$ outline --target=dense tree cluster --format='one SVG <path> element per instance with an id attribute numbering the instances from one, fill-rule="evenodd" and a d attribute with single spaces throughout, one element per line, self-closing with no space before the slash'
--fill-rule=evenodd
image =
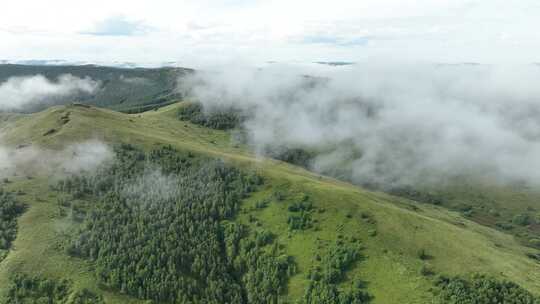
<path id="1" fill-rule="evenodd" d="M 320 265 L 314 266 L 309 275 L 309 285 L 303 297 L 300 302 L 302 304 L 357 304 L 368 303 L 371 298 L 367 293 L 362 290 L 363 286 L 362 282 L 354 280 L 349 288 L 338 288 L 339 284 L 343 282 L 346 273 L 352 266 L 356 262 L 361 258 L 360 254 L 356 244 L 346 244 L 339 242 L 327 250 L 327 251 L 320 259 Z"/>
<path id="2" fill-rule="evenodd" d="M 303 211 L 295 214 L 290 214 L 287 219 L 287 221 L 290 230 L 305 230 L 310 228 L 314 226 L 313 225 L 311 214 Z"/>
<path id="3" fill-rule="evenodd" d="M 263 230 L 250 233 L 246 226 L 235 223 L 229 223 L 225 228 L 225 234 L 226 254 L 229 264 L 233 265 L 234 272 L 242 275 L 242 284 L 245 290 L 247 299 L 232 303 L 278 303 L 280 295 L 285 292 L 288 277 L 292 276 L 296 271 L 295 264 L 291 257 L 280 252 L 278 243 L 273 241 L 273 235 L 267 231 Z"/>
<path id="4" fill-rule="evenodd" d="M 162 107 L 176 103 L 182 96 L 175 95 L 171 95 L 166 97 L 162 97 L 152 100 L 141 105 L 133 106 L 128 108 L 122 109 L 122 112 L 129 114 L 134 114 L 141 113 L 149 111 L 155 111 Z"/>
<path id="5" fill-rule="evenodd" d="M 396 187 L 389 190 L 390 194 L 403 197 L 412 200 L 419 202 L 431 204 L 436 205 L 442 205 L 446 201 L 439 195 L 428 192 L 423 191 L 419 191 L 410 187 L 403 186 L 401 187 Z"/>
<path id="6" fill-rule="evenodd" d="M 317 154 L 301 148 L 290 148 L 283 147 L 279 148 L 271 149 L 265 153 L 271 157 L 288 163 L 295 165 L 303 167 L 309 169 L 313 161 Z"/>
<path id="7" fill-rule="evenodd" d="M 215 107 L 210 109 L 204 110 L 202 105 L 199 103 L 189 103 L 179 109 L 177 115 L 180 120 L 186 120 L 205 127 L 221 130 L 228 130 L 240 127 L 245 118 L 239 110 L 233 108 Z"/>
<path id="8" fill-rule="evenodd" d="M 313 205 L 306 196 L 301 202 L 296 202 L 289 205 L 288 210 L 290 213 L 287 220 L 290 230 L 305 230 L 311 228 L 313 225 L 312 215 L 311 214 L 313 210 Z"/>
<path id="9" fill-rule="evenodd" d="M 289 276 L 294 273 L 294 263 L 289 257 L 282 254 L 268 231 L 251 231 L 246 227 L 232 221 L 239 208 L 241 200 L 263 181 L 256 175 L 244 173 L 219 161 L 196 157 L 188 153 L 181 153 L 170 147 L 161 148 L 146 154 L 129 146 L 124 146 L 117 150 L 117 162 L 111 167 L 99 171 L 93 175 L 73 177 L 61 182 L 58 188 L 80 198 L 92 198 L 96 201 L 89 206 L 80 233 L 67 249 L 70 254 L 89 259 L 95 262 L 96 274 L 100 282 L 106 286 L 139 298 L 174 303 L 277 303 L 279 297 L 284 290 Z"/>
<path id="10" fill-rule="evenodd" d="M 6 250 L 10 248 L 12 241 L 16 238 L 17 224 L 16 219 L 24 210 L 24 205 L 16 200 L 16 197 L 11 193 L 0 189 L 0 250 Z M 0 253 L 0 260 L 2 259 Z"/>
<path id="11" fill-rule="evenodd" d="M 104 304 L 103 297 L 97 295 L 86 289 L 78 291 L 72 291 L 70 281 L 66 280 L 54 280 L 38 277 L 30 277 L 22 274 L 18 274 L 12 277 L 12 284 L 8 292 L 7 300 L 7 304 Z"/>
<path id="12" fill-rule="evenodd" d="M 461 278 L 440 278 L 438 284 L 441 289 L 440 298 L 443 303 L 454 304 L 497 304 L 501 303 L 510 304 L 540 304 L 540 299 L 534 296 L 524 289 L 514 283 L 506 281 L 501 281 L 481 275 L 475 275 L 469 280 Z"/>
<path id="13" fill-rule="evenodd" d="M 530 215 L 523 213 L 521 214 L 519 214 L 515 215 L 512 219 L 512 223 L 521 226 L 525 226 L 531 224 L 533 221 Z"/>

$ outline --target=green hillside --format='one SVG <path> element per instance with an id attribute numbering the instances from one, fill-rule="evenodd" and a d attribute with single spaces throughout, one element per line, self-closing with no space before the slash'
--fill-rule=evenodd
<path id="1" fill-rule="evenodd" d="M 525 181 L 504 182 L 492 176 L 466 175 L 449 176 L 437 183 L 418 183 L 407 186 L 393 185 L 360 184 L 360 186 L 373 190 L 383 190 L 390 194 L 419 202 L 443 207 L 460 213 L 465 217 L 481 224 L 513 235 L 525 246 L 540 249 L 540 191 Z M 337 148 L 323 145 L 317 148 L 296 146 L 275 146 L 265 147 L 263 153 L 272 158 L 277 159 L 315 171 L 324 175 L 352 183 L 359 182 L 354 178 L 353 170 L 355 157 L 360 157 L 361 152 L 357 151 L 351 156 L 341 158 L 339 163 L 328 169 L 313 169 L 317 157 Z M 200 103 L 187 103 L 178 110 L 178 119 L 187 120 L 195 124 L 218 130 L 235 130 L 236 134 L 235 142 L 245 142 L 241 135 L 249 131 L 242 125 L 250 115 L 241 109 L 216 107 L 204 110 Z M 359 150 L 350 146 L 351 151 Z"/>
<path id="2" fill-rule="evenodd" d="M 30 146 L 42 149 L 59 150 L 68 145 L 91 139 L 101 140 L 115 148 L 118 162 L 112 170 L 104 169 L 95 176 L 58 178 L 38 171 L 6 177 L 0 187 L 10 194 L 8 199 L 24 206 L 22 213 L 9 211 L 9 222 L 16 220 L 16 237 L 0 256 L 0 302 L 45 298 L 54 299 L 53 303 L 168 303 L 169 297 L 186 297 L 186 303 L 194 302 L 195 294 L 203 300 L 222 296 L 232 302 L 267 303 L 332 303 L 332 296 L 344 303 L 475 303 L 475 292 L 493 299 L 506 294 L 501 303 L 509 303 L 509 297 L 533 303 L 532 296 L 507 281 L 515 283 L 534 295 L 540 295 L 540 262 L 534 258 L 538 253 L 536 249 L 525 246 L 511 234 L 480 224 L 477 218 L 433 204 L 426 204 L 360 188 L 351 184 L 315 174 L 287 163 L 255 156 L 245 147 L 231 143 L 229 133 L 200 126 L 177 118 L 180 103 L 139 114 L 124 114 L 110 110 L 78 105 L 56 106 L 35 114 L 0 116 L 0 131 L 4 145 L 12 147 Z M 140 215 L 132 215 L 137 208 L 126 203 L 105 180 L 134 182 L 146 171 L 145 162 L 166 176 L 188 176 L 188 180 L 178 180 L 187 189 L 169 200 L 177 205 L 160 206 Z M 168 228 L 174 227 L 175 217 L 165 216 L 178 211 L 188 224 L 179 241 Z M 172 287 L 142 280 L 142 273 L 160 282 L 186 282 L 180 293 L 172 295 L 166 293 Z M 132 273 L 122 268 L 124 254 L 135 260 L 158 266 L 150 270 L 138 265 Z M 180 267 L 201 264 L 196 271 L 171 267 L 171 257 L 196 263 L 179 262 Z M 184 251 L 166 247 L 167 242 L 175 242 Z M 185 205 L 199 200 L 202 204 L 186 210 Z M 451 302 L 458 294 L 470 302 Z M 205 178 L 215 175 L 220 182 L 215 184 Z M 471 276 L 476 273 L 486 275 L 489 279 Z M 129 229 L 137 230 L 136 237 L 130 234 Z M 92 253 L 97 246 L 101 253 Z M 90 104 L 101 104 L 96 99 Z"/>

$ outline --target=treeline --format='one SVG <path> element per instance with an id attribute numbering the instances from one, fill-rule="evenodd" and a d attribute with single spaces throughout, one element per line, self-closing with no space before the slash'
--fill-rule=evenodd
<path id="1" fill-rule="evenodd" d="M 359 250 L 359 245 L 353 242 L 349 243 L 340 240 L 329 248 L 322 256 L 317 256 L 319 263 L 310 270 L 309 277 L 309 284 L 300 304 L 358 304 L 367 303 L 371 300 L 371 296 L 364 291 L 362 282 L 352 279 L 350 287 L 346 288 L 338 287 L 344 281 L 346 272 L 351 269 L 354 263 L 358 262 L 361 258 Z"/>
<path id="2" fill-rule="evenodd" d="M 393 195 L 402 197 L 419 202 L 424 203 L 436 205 L 442 205 L 446 202 L 442 196 L 424 191 L 419 191 L 409 186 L 403 186 L 401 187 L 395 187 L 388 190 L 388 193 Z"/>
<path id="3" fill-rule="evenodd" d="M 135 106 L 128 108 L 127 108 L 120 110 L 124 113 L 131 114 L 136 114 L 154 110 L 155 111 L 162 107 L 176 103 L 181 97 L 182 96 L 173 95 L 170 97 L 161 97 L 144 104 Z"/>
<path id="4" fill-rule="evenodd" d="M 241 127 L 241 124 L 245 121 L 246 117 L 240 110 L 229 107 L 218 107 L 218 106 L 207 109 L 203 109 L 202 103 L 189 103 L 178 109 L 177 115 L 180 120 L 184 120 L 209 128 L 220 130 L 228 130 Z"/>
<path id="5" fill-rule="evenodd" d="M 437 284 L 441 288 L 440 298 L 443 303 L 450 304 L 497 304 L 501 303 L 508 304 L 540 304 L 540 298 L 536 297 L 529 292 L 512 282 L 506 281 L 500 281 L 493 278 L 482 275 L 475 275 L 469 280 L 457 277 L 453 278 L 447 278 L 443 277 L 439 278 Z"/>
<path id="6" fill-rule="evenodd" d="M 7 298 L 7 304 L 104 304 L 103 298 L 86 289 L 73 291 L 71 282 L 67 280 L 53 280 L 35 276 L 33 277 L 21 274 L 17 274 L 12 277 L 12 283 L 8 291 Z"/>
<path id="7" fill-rule="evenodd" d="M 111 167 L 105 168 L 92 175 L 68 178 L 58 185 L 58 189 L 69 193 L 75 198 L 96 201 L 91 204 L 62 203 L 83 217 L 81 229 L 67 248 L 69 254 L 94 261 L 98 281 L 105 286 L 138 298 L 171 303 L 278 303 L 280 296 L 285 290 L 288 279 L 295 271 L 294 261 L 283 253 L 268 231 L 251 231 L 245 226 L 233 222 L 242 200 L 262 182 L 261 178 L 252 173 L 245 173 L 220 161 L 195 156 L 189 153 L 182 153 L 170 147 L 163 147 L 146 154 L 130 146 L 125 145 L 117 149 L 117 162 Z"/>
<path id="8" fill-rule="evenodd" d="M 202 103 L 188 103 L 180 108 L 177 113 L 178 119 L 196 124 L 205 127 L 213 129 L 221 130 L 242 129 L 243 124 L 249 117 L 249 111 L 244 111 L 240 109 L 232 107 L 225 107 L 215 106 L 204 110 Z M 309 168 L 317 154 L 302 148 L 292 148 L 281 146 L 279 147 L 269 147 L 264 150 L 264 154 L 272 158 L 276 159 L 306 168 Z M 247 134 L 239 132 L 235 141 L 241 143 L 245 143 Z"/>
<path id="9" fill-rule="evenodd" d="M 18 201 L 13 193 L 5 191 L 0 188 L 0 261 L 3 259 L 2 250 L 8 250 L 16 236 L 17 230 L 17 223 L 16 219 L 24 210 L 24 205 Z"/>
<path id="10" fill-rule="evenodd" d="M 313 227 L 313 222 L 311 213 L 313 212 L 313 205 L 308 196 L 304 196 L 303 201 L 293 203 L 288 206 L 289 215 L 287 219 L 287 222 L 290 230 L 306 230 Z"/>
<path id="11" fill-rule="evenodd" d="M 277 148 L 267 149 L 266 153 L 268 156 L 282 161 L 309 169 L 317 155 L 315 152 L 311 151 L 301 148 L 295 148 L 279 147 Z"/>

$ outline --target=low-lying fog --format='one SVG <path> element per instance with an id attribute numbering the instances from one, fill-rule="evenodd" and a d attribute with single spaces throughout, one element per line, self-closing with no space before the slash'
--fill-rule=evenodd
<path id="1" fill-rule="evenodd" d="M 416 64 L 361 64 L 339 67 L 297 67 L 274 64 L 263 68 L 243 68 L 231 66 L 198 72 L 188 79 L 180 79 L 180 90 L 188 92 L 193 99 L 202 102 L 207 110 L 216 106 L 235 107 L 251 111 L 250 118 L 245 122 L 250 142 L 259 152 L 270 146 L 300 147 L 319 151 L 319 155 L 312 163 L 312 169 L 323 172 L 344 168 L 349 178 L 358 183 L 375 183 L 385 185 L 399 185 L 415 183 L 438 183 L 450 177 L 469 175 L 494 178 L 501 182 L 525 181 L 540 185 L 540 67 L 535 65 L 523 66 L 490 66 L 470 64 L 448 65 Z"/>

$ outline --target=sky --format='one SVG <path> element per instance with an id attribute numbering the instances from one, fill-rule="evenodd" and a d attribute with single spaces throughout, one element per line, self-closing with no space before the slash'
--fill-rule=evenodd
<path id="1" fill-rule="evenodd" d="M 540 62 L 540 2 L 536 0 L 342 0 L 327 1 L 307 0 L 251 0 L 194 1 L 176 0 L 96 0 L 92 1 L 54 0 L 45 1 L 20 0 L 8 2 L 0 12 L 0 60 L 42 60 L 59 59 L 75 61 L 125 61 L 142 63 L 176 61 L 190 66 L 241 61 L 248 63 L 260 63 L 269 61 L 288 62 L 337 61 L 404 60 L 452 63 L 461 62 L 500 63 L 523 63 Z"/>

